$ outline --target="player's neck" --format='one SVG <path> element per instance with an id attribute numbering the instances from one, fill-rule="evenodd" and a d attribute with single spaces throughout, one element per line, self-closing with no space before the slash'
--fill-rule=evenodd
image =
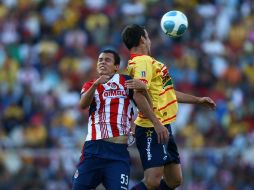
<path id="1" fill-rule="evenodd" d="M 99 77 L 103 75 L 106 75 L 110 77 L 110 80 L 116 73 L 117 75 L 116 71 L 115 73 L 107 74 L 98 74 L 98 78 Z"/>
<path id="2" fill-rule="evenodd" d="M 133 47 L 130 51 L 131 54 L 148 55 L 148 51 L 145 49 L 141 47 Z"/>

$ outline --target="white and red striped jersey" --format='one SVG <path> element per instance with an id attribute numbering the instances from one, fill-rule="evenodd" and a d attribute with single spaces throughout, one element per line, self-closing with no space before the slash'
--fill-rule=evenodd
<path id="1" fill-rule="evenodd" d="M 130 132 L 131 121 L 133 116 L 136 109 L 133 100 L 133 90 L 130 90 L 125 87 L 125 81 L 132 78 L 126 75 L 116 74 L 105 84 L 100 84 L 97 88 L 95 92 L 93 100 L 89 108 L 88 134 L 85 141 L 102 139 L 126 135 Z M 82 89 L 81 94 L 85 93 L 91 86 L 94 82 L 94 80 L 88 82 L 83 85 Z"/>

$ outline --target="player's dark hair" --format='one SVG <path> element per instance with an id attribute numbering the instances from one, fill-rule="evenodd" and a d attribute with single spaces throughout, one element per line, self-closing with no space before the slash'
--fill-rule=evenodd
<path id="1" fill-rule="evenodd" d="M 113 54 L 114 58 L 114 65 L 120 65 L 120 58 L 119 54 L 115 51 L 110 49 L 106 49 L 106 50 L 101 51 L 101 53 L 109 53 Z"/>
<path id="2" fill-rule="evenodd" d="M 134 47 L 136 47 L 140 44 L 139 43 L 142 35 L 145 39 L 146 38 L 145 34 L 145 30 L 144 27 L 142 27 L 136 24 L 130 24 L 132 25 L 128 25 L 123 29 L 122 34 L 122 39 L 124 43 L 129 50 Z"/>

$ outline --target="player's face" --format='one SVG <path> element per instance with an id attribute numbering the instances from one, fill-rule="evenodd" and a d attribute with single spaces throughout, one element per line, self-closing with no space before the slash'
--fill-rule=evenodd
<path id="1" fill-rule="evenodd" d="M 111 53 L 101 53 L 98 58 L 97 67 L 97 71 L 99 74 L 100 75 L 113 75 L 118 69 L 118 65 L 114 65 L 115 60 L 114 59 L 114 55 Z"/>
<path id="2" fill-rule="evenodd" d="M 148 34 L 146 30 L 145 29 L 146 42 L 146 46 L 148 53 L 149 56 L 151 53 L 151 42 Z"/>

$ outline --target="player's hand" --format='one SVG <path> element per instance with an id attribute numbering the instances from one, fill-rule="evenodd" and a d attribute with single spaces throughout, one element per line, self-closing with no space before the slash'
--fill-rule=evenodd
<path id="1" fill-rule="evenodd" d="M 216 108 L 216 104 L 211 98 L 207 97 L 203 97 L 199 98 L 199 104 L 206 106 L 212 109 L 215 109 Z"/>
<path id="2" fill-rule="evenodd" d="M 129 79 L 131 80 L 127 80 L 125 83 L 125 86 L 130 89 L 141 90 L 146 90 L 147 88 L 146 84 L 140 80 L 138 79 Z"/>
<path id="3" fill-rule="evenodd" d="M 157 134 L 158 139 L 158 143 L 164 144 L 168 144 L 167 143 L 169 139 L 169 133 L 167 128 L 160 123 L 158 125 L 154 126 L 154 128 Z"/>
<path id="4" fill-rule="evenodd" d="M 99 84 L 103 84 L 107 82 L 108 80 L 109 82 L 110 76 L 106 75 L 103 75 L 99 77 L 94 83 L 97 87 Z"/>

